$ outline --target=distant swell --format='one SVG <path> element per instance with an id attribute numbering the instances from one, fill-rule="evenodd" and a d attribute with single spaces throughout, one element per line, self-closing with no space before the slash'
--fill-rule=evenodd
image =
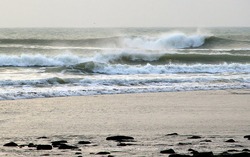
<path id="1" fill-rule="evenodd" d="M 114 53 L 113 58 L 107 55 L 106 56 L 106 58 L 109 58 L 109 62 L 112 63 L 136 64 L 144 64 L 148 63 L 157 64 L 180 63 L 192 64 L 197 63 L 211 64 L 226 63 L 250 63 L 250 56 L 248 55 L 237 55 L 218 53 L 213 54 L 209 54 L 203 53 L 204 54 L 190 53 L 139 53 L 129 53 L 123 52 L 125 53 L 120 53 L 116 55 Z M 105 55 L 103 55 L 103 59 L 104 57 Z"/>
<path id="2" fill-rule="evenodd" d="M 127 36 L 129 35 L 107 37 L 99 38 L 93 38 L 73 39 L 0 39 L 0 48 L 32 48 L 43 48 L 47 49 L 49 48 L 53 49 L 53 47 L 60 49 L 60 47 L 65 48 L 73 48 L 82 49 L 86 47 L 107 48 L 115 48 L 132 49 L 153 50 L 176 49 L 204 48 L 208 49 L 219 48 L 228 48 L 233 47 L 235 48 L 240 47 L 249 48 L 250 41 L 242 41 L 232 38 L 220 37 L 204 34 L 197 34 L 199 33 L 194 34 L 176 33 L 169 33 L 167 34 L 157 35 L 153 36 L 147 35 L 149 36 Z"/>
<path id="3" fill-rule="evenodd" d="M 214 36 L 210 36 L 212 37 L 207 37 L 205 43 L 200 47 L 203 48 L 209 49 L 220 48 L 230 48 L 230 47 L 234 48 L 239 46 L 241 47 L 245 47 L 249 48 L 250 41 L 243 41 L 227 38 L 218 37 Z"/>
<path id="4" fill-rule="evenodd" d="M 135 36 L 122 36 L 118 37 L 118 36 L 103 38 L 76 39 L 75 40 L 51 39 L 0 39 L 0 48 L 3 44 L 5 48 L 9 48 L 6 45 L 17 47 L 21 45 L 25 45 L 24 48 L 30 48 L 26 46 L 34 45 L 39 47 L 44 46 L 61 46 L 65 47 L 69 46 L 74 47 L 100 47 L 107 48 L 105 47 L 114 48 L 131 48 L 148 49 L 152 50 L 159 49 L 173 49 L 190 48 L 199 47 L 205 43 L 206 36 L 202 35 L 189 35 L 182 33 L 172 33 L 167 35 L 147 37 Z"/>
<path id="5" fill-rule="evenodd" d="M 0 39 L 0 44 L 11 44 L 28 45 L 36 45 L 57 46 L 79 46 L 94 45 L 98 45 L 100 46 L 109 43 L 117 44 L 119 41 L 119 37 L 110 37 L 106 38 L 98 38 L 80 39 L 75 39 L 69 40 L 71 39 Z"/>

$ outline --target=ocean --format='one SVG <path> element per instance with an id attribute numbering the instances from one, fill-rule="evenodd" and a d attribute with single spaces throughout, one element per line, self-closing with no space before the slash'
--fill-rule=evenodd
<path id="1" fill-rule="evenodd" d="M 88 95 L 113 94 L 155 92 L 166 92 L 208 90 L 245 89 L 250 89 L 250 28 L 0 28 L 0 100 L 25 99 L 35 98 L 56 97 Z"/>

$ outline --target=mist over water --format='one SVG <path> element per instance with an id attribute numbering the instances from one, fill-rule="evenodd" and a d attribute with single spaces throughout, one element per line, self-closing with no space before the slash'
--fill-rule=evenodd
<path id="1" fill-rule="evenodd" d="M 232 89 L 248 89 L 250 85 L 250 28 L 224 28 L 202 29 L 180 28 L 150 28 L 104 29 L 100 28 L 90 29 L 36 29 L 0 29 L 0 99 L 12 99 L 46 97 L 84 95 L 153 92 L 205 90 Z"/>

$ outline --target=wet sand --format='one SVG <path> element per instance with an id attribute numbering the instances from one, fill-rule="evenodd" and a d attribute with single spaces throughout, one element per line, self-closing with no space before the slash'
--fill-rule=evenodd
<path id="1" fill-rule="evenodd" d="M 74 97 L 48 98 L 5 101 L 0 101 L 0 131 L 1 145 L 9 141 L 16 141 L 20 143 L 34 142 L 38 137 L 45 136 L 52 140 L 67 139 L 72 142 L 85 138 L 94 141 L 99 144 L 103 142 L 110 146 L 104 138 L 111 135 L 127 135 L 132 136 L 142 143 L 146 144 L 150 141 L 150 145 L 155 144 L 154 148 L 148 147 L 144 149 L 159 153 L 158 149 L 162 149 L 164 139 L 166 134 L 176 132 L 182 136 L 177 139 L 168 140 L 174 147 L 174 143 L 182 141 L 189 135 L 201 135 L 208 138 L 220 136 L 221 142 L 231 137 L 242 140 L 244 135 L 250 134 L 250 90 L 226 90 L 222 91 L 203 91 L 181 92 L 159 93 L 129 94 L 88 96 Z M 84 151 L 88 154 L 98 149 L 107 150 L 107 147 L 95 147 Z M 247 145 L 248 141 L 244 141 L 241 145 Z M 1 148 L 2 151 L 10 152 L 5 150 L 5 148 Z M 175 148 L 182 152 L 181 148 Z M 47 142 L 45 141 L 35 141 L 36 142 Z M 145 154 L 155 154 L 151 152 Z M 214 148 L 210 145 L 209 148 Z"/>

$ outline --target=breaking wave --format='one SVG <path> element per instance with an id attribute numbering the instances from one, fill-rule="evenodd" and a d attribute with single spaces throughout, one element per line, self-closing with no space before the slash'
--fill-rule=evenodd
<path id="1" fill-rule="evenodd" d="M 21 67 L 39 67 L 62 66 L 67 66 L 74 65 L 87 62 L 95 62 L 111 64 L 120 64 L 139 65 L 143 64 L 144 65 L 149 63 L 153 65 L 161 65 L 174 63 L 179 64 L 195 64 L 199 63 L 204 64 L 209 64 L 232 63 L 250 63 L 250 55 L 243 54 L 239 54 L 235 55 L 233 52 L 223 53 L 219 52 L 209 53 L 196 53 L 174 52 L 159 52 L 151 51 L 153 52 L 137 51 L 116 51 L 118 52 L 96 53 L 91 56 L 85 56 L 77 55 L 69 53 L 61 55 L 57 55 L 53 56 L 38 54 L 32 54 L 10 55 L 0 55 L 0 66 Z"/>
<path id="2" fill-rule="evenodd" d="M 0 39 L 0 44 L 4 46 L 1 47 L 7 48 L 14 47 L 18 48 L 23 46 L 23 48 L 49 48 L 54 49 L 48 46 L 56 46 L 59 50 L 60 46 L 65 47 L 76 47 L 80 49 L 82 47 L 99 47 L 106 48 L 104 47 L 121 48 L 128 48 L 151 49 L 170 49 L 191 48 L 198 47 L 204 44 L 206 37 L 205 35 L 189 35 L 182 33 L 173 33 L 167 35 L 156 37 L 158 36 L 149 36 L 145 37 L 135 36 L 129 36 L 117 37 L 117 36 L 105 38 L 78 39 L 74 40 L 65 40 L 59 39 L 61 40 L 52 39 L 54 40 L 48 39 Z"/>
<path id="3" fill-rule="evenodd" d="M 171 34 L 157 38 L 142 38 L 138 37 L 134 38 L 125 38 L 123 42 L 125 48 L 126 47 L 130 48 L 149 49 L 175 49 L 190 48 L 199 47 L 204 44 L 206 37 L 207 36 L 201 35 L 188 35 L 181 33 L 173 33 L 175 34 Z"/>
<path id="4" fill-rule="evenodd" d="M 7 66 L 26 67 L 30 67 L 34 66 L 39 67 L 46 66 L 44 67 L 51 66 L 58 66 L 71 65 L 76 64 L 81 62 L 81 59 L 77 56 L 68 54 L 62 55 L 52 56 L 48 56 L 39 54 L 33 55 L 23 54 L 21 55 L 0 55 L 0 66 Z"/>
<path id="5" fill-rule="evenodd" d="M 210 82 L 223 82 L 228 83 L 234 81 L 241 83 L 250 83 L 250 77 L 246 75 L 246 78 L 243 79 L 239 76 L 233 76 L 229 75 L 219 76 L 219 75 L 212 77 L 207 77 L 207 75 L 204 75 L 189 77 L 180 74 L 180 77 L 158 77 L 160 78 L 154 77 L 137 77 L 133 78 L 132 76 L 128 78 L 120 77 L 116 78 L 108 77 L 104 77 L 96 79 L 88 77 L 78 78 L 64 78 L 56 77 L 40 79 L 31 80 L 27 79 L 23 80 L 1 80 L 0 82 L 0 86 L 2 87 L 13 86 L 19 87 L 26 86 L 41 87 L 62 86 L 73 86 L 78 85 L 87 86 L 91 85 L 96 86 L 102 85 L 101 86 L 132 86 L 148 85 L 152 84 L 157 85 L 157 84 L 162 85 L 177 83 L 190 83 L 194 82 L 199 83 L 205 82 L 203 83 Z"/>
<path id="6" fill-rule="evenodd" d="M 247 78 L 243 78 L 239 76 L 232 77 L 231 75 L 223 76 L 215 76 L 211 77 L 198 75 L 191 77 L 185 76 L 185 75 L 177 77 L 171 78 L 160 78 L 152 77 L 150 78 L 144 77 L 137 79 L 136 77 L 124 78 L 114 78 L 114 79 L 105 77 L 101 76 L 101 78 L 96 79 L 92 78 L 74 79 L 52 78 L 37 80 L 30 80 L 16 81 L 10 80 L 4 81 L 0 81 L 0 100 L 17 99 L 41 98 L 52 97 L 72 96 L 89 95 L 111 94 L 134 93 L 157 92 L 164 92 L 183 91 L 206 90 L 212 90 L 235 89 L 249 89 L 250 78 L 246 74 Z M 10 86 L 15 88 L 14 91 L 10 89 Z"/>
<path id="7" fill-rule="evenodd" d="M 235 37 L 229 38 L 228 37 L 214 36 L 210 34 L 198 33 L 191 34 L 187 34 L 180 32 L 176 33 L 171 33 L 159 35 L 130 36 L 126 35 L 120 36 L 116 36 L 97 38 L 70 39 L 31 39 L 11 39 L 6 38 L 0 39 L 0 48 L 9 48 L 40 49 L 82 49 L 95 48 L 99 49 L 104 48 L 112 48 L 135 49 L 151 50 L 178 49 L 204 48 L 206 49 L 223 48 L 231 48 L 229 47 L 238 48 L 244 47 L 249 48 L 250 41 L 243 41 L 239 40 Z"/>
<path id="8" fill-rule="evenodd" d="M 141 52 L 133 52 L 129 51 L 131 52 L 124 52 L 109 54 L 104 54 L 94 57 L 99 61 L 104 61 L 115 64 L 145 64 L 149 63 L 156 64 L 162 64 L 177 63 L 182 64 L 180 63 L 192 64 L 199 63 L 208 64 L 229 63 L 250 63 L 250 55 L 242 54 L 236 54 L 232 51 L 228 53 L 214 52 L 216 53 L 189 53 L 181 52 L 175 53 L 177 52 L 169 53 L 161 53 L 157 52 L 153 53 Z"/>
<path id="9" fill-rule="evenodd" d="M 141 53 L 137 54 L 125 53 L 119 53 L 115 54 L 111 53 L 112 54 L 104 54 L 102 55 L 98 54 L 94 56 L 88 57 L 81 57 L 76 55 L 70 54 L 61 55 L 55 56 L 48 56 L 39 54 L 35 55 L 28 55 L 12 56 L 0 55 L 0 66 L 5 67 L 46 67 L 47 72 L 62 72 L 85 73 L 112 74 L 155 74 L 180 73 L 218 73 L 227 72 L 232 73 L 237 72 L 242 73 L 246 72 L 250 73 L 250 56 L 238 56 L 223 54 L 219 55 L 217 54 L 213 55 L 199 54 L 171 54 L 159 53 L 155 54 L 149 53 Z M 203 64 L 205 63 L 214 63 L 212 64 Z"/>

